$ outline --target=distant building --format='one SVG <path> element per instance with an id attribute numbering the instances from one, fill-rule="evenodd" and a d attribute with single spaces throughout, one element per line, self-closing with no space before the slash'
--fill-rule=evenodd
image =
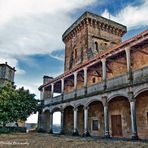
<path id="1" fill-rule="evenodd" d="M 14 83 L 15 70 L 16 72 L 15 68 L 13 68 L 6 63 L 8 62 L 0 64 L 0 86 L 4 86 L 5 85 L 9 82 Z"/>
<path id="2" fill-rule="evenodd" d="M 62 37 L 65 44 L 65 69 L 64 73 L 55 78 L 48 77 L 44 77 L 44 83 L 39 88 L 41 95 L 41 99 L 43 103 L 43 107 L 42 111 L 39 115 L 39 128 L 43 129 L 48 132 L 52 132 L 53 128 L 52 122 L 53 118 L 53 113 L 57 111 L 61 111 L 61 132 L 66 134 L 81 135 L 87 136 L 89 135 L 93 136 L 112 137 L 124 137 L 128 138 L 132 137 L 134 139 L 141 138 L 148 139 L 148 29 L 126 41 L 122 42 L 122 37 L 127 31 L 126 26 L 89 12 L 86 12 L 71 25 L 65 32 Z M 55 97 L 53 93 L 60 93 L 61 95 Z"/>

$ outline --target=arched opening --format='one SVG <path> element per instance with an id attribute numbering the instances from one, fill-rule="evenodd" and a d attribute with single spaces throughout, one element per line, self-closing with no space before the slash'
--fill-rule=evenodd
<path id="1" fill-rule="evenodd" d="M 67 106 L 64 110 L 64 133 L 66 134 L 70 134 L 70 136 L 73 132 L 73 117 L 74 119 L 73 114 L 73 107 L 71 106 Z"/>
<path id="2" fill-rule="evenodd" d="M 98 53 L 99 52 L 98 45 L 97 41 L 96 43 L 95 41 L 95 49 Z"/>
<path id="3" fill-rule="evenodd" d="M 78 111 L 77 113 L 77 117 L 78 131 L 79 135 L 83 135 L 84 129 L 84 108 L 83 110 L 84 106 L 82 105 L 81 105 L 77 107 Z"/>
<path id="4" fill-rule="evenodd" d="M 59 111 L 55 111 L 53 114 L 53 124 L 52 122 L 53 126 L 52 125 L 53 129 L 52 128 L 53 132 L 53 133 L 58 134 L 60 133 L 61 129 L 61 112 Z"/>
<path id="5" fill-rule="evenodd" d="M 104 134 L 104 117 L 103 106 L 101 102 L 99 101 L 95 101 L 89 104 L 88 117 L 88 126 L 89 132 L 91 136 L 103 136 Z"/>
<path id="6" fill-rule="evenodd" d="M 137 125 L 137 129 L 139 138 L 147 139 L 148 137 L 148 90 L 147 90 L 143 92 L 142 92 L 137 96 L 136 97 L 136 109 Z"/>
<path id="7" fill-rule="evenodd" d="M 130 139 L 131 135 L 131 121 L 130 108 L 130 104 L 127 98 L 122 96 L 117 96 L 113 98 L 109 101 L 109 121 L 110 135 L 113 137 L 129 137 Z"/>
<path id="8" fill-rule="evenodd" d="M 41 118 L 43 119 L 41 121 L 43 122 L 41 124 L 43 129 L 45 132 L 49 132 L 50 130 L 50 114 L 49 110 L 45 110 L 42 115 Z"/>

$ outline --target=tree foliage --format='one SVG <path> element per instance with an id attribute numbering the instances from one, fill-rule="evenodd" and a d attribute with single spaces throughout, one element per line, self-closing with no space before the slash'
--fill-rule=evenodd
<path id="1" fill-rule="evenodd" d="M 30 93 L 29 90 L 25 90 L 23 87 L 18 89 L 16 89 L 16 87 L 10 84 L 8 84 L 5 86 L 0 88 L 0 124 L 4 126 L 8 123 L 13 122 L 18 122 L 16 121 L 21 120 L 25 121 L 30 114 L 35 113 L 37 112 L 39 107 L 38 102 L 39 101 L 35 99 L 35 95 Z"/>

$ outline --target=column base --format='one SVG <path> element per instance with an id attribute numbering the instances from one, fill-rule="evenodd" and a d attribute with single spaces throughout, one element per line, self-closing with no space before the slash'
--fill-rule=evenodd
<path id="1" fill-rule="evenodd" d="M 49 132 L 49 134 L 53 134 L 53 130 L 51 129 Z"/>
<path id="2" fill-rule="evenodd" d="M 139 140 L 138 135 L 132 135 L 132 138 L 130 139 L 134 140 L 138 140 L 138 138 Z"/>
<path id="3" fill-rule="evenodd" d="M 72 136 L 79 136 L 79 135 L 78 131 L 76 131 L 72 133 Z"/>
<path id="4" fill-rule="evenodd" d="M 110 137 L 109 133 L 108 135 L 104 135 L 104 139 L 105 137 L 106 139 L 110 138 Z"/>
<path id="5" fill-rule="evenodd" d="M 90 135 L 88 131 L 84 133 L 83 132 L 83 137 L 90 137 Z"/>

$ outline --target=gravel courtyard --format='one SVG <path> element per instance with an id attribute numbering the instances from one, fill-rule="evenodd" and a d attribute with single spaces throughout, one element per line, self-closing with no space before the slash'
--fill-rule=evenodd
<path id="1" fill-rule="evenodd" d="M 30 133 L 26 134 L 20 133 L 16 133 L 18 134 L 0 134 L 0 148 L 5 148 L 9 147 L 14 148 L 123 148 L 121 147 L 128 148 L 148 148 L 148 142 L 144 142 L 134 141 L 135 142 L 129 141 L 122 141 L 108 140 L 93 138 L 86 138 L 78 137 L 66 136 L 60 135 L 62 136 L 53 135 L 38 133 Z"/>

